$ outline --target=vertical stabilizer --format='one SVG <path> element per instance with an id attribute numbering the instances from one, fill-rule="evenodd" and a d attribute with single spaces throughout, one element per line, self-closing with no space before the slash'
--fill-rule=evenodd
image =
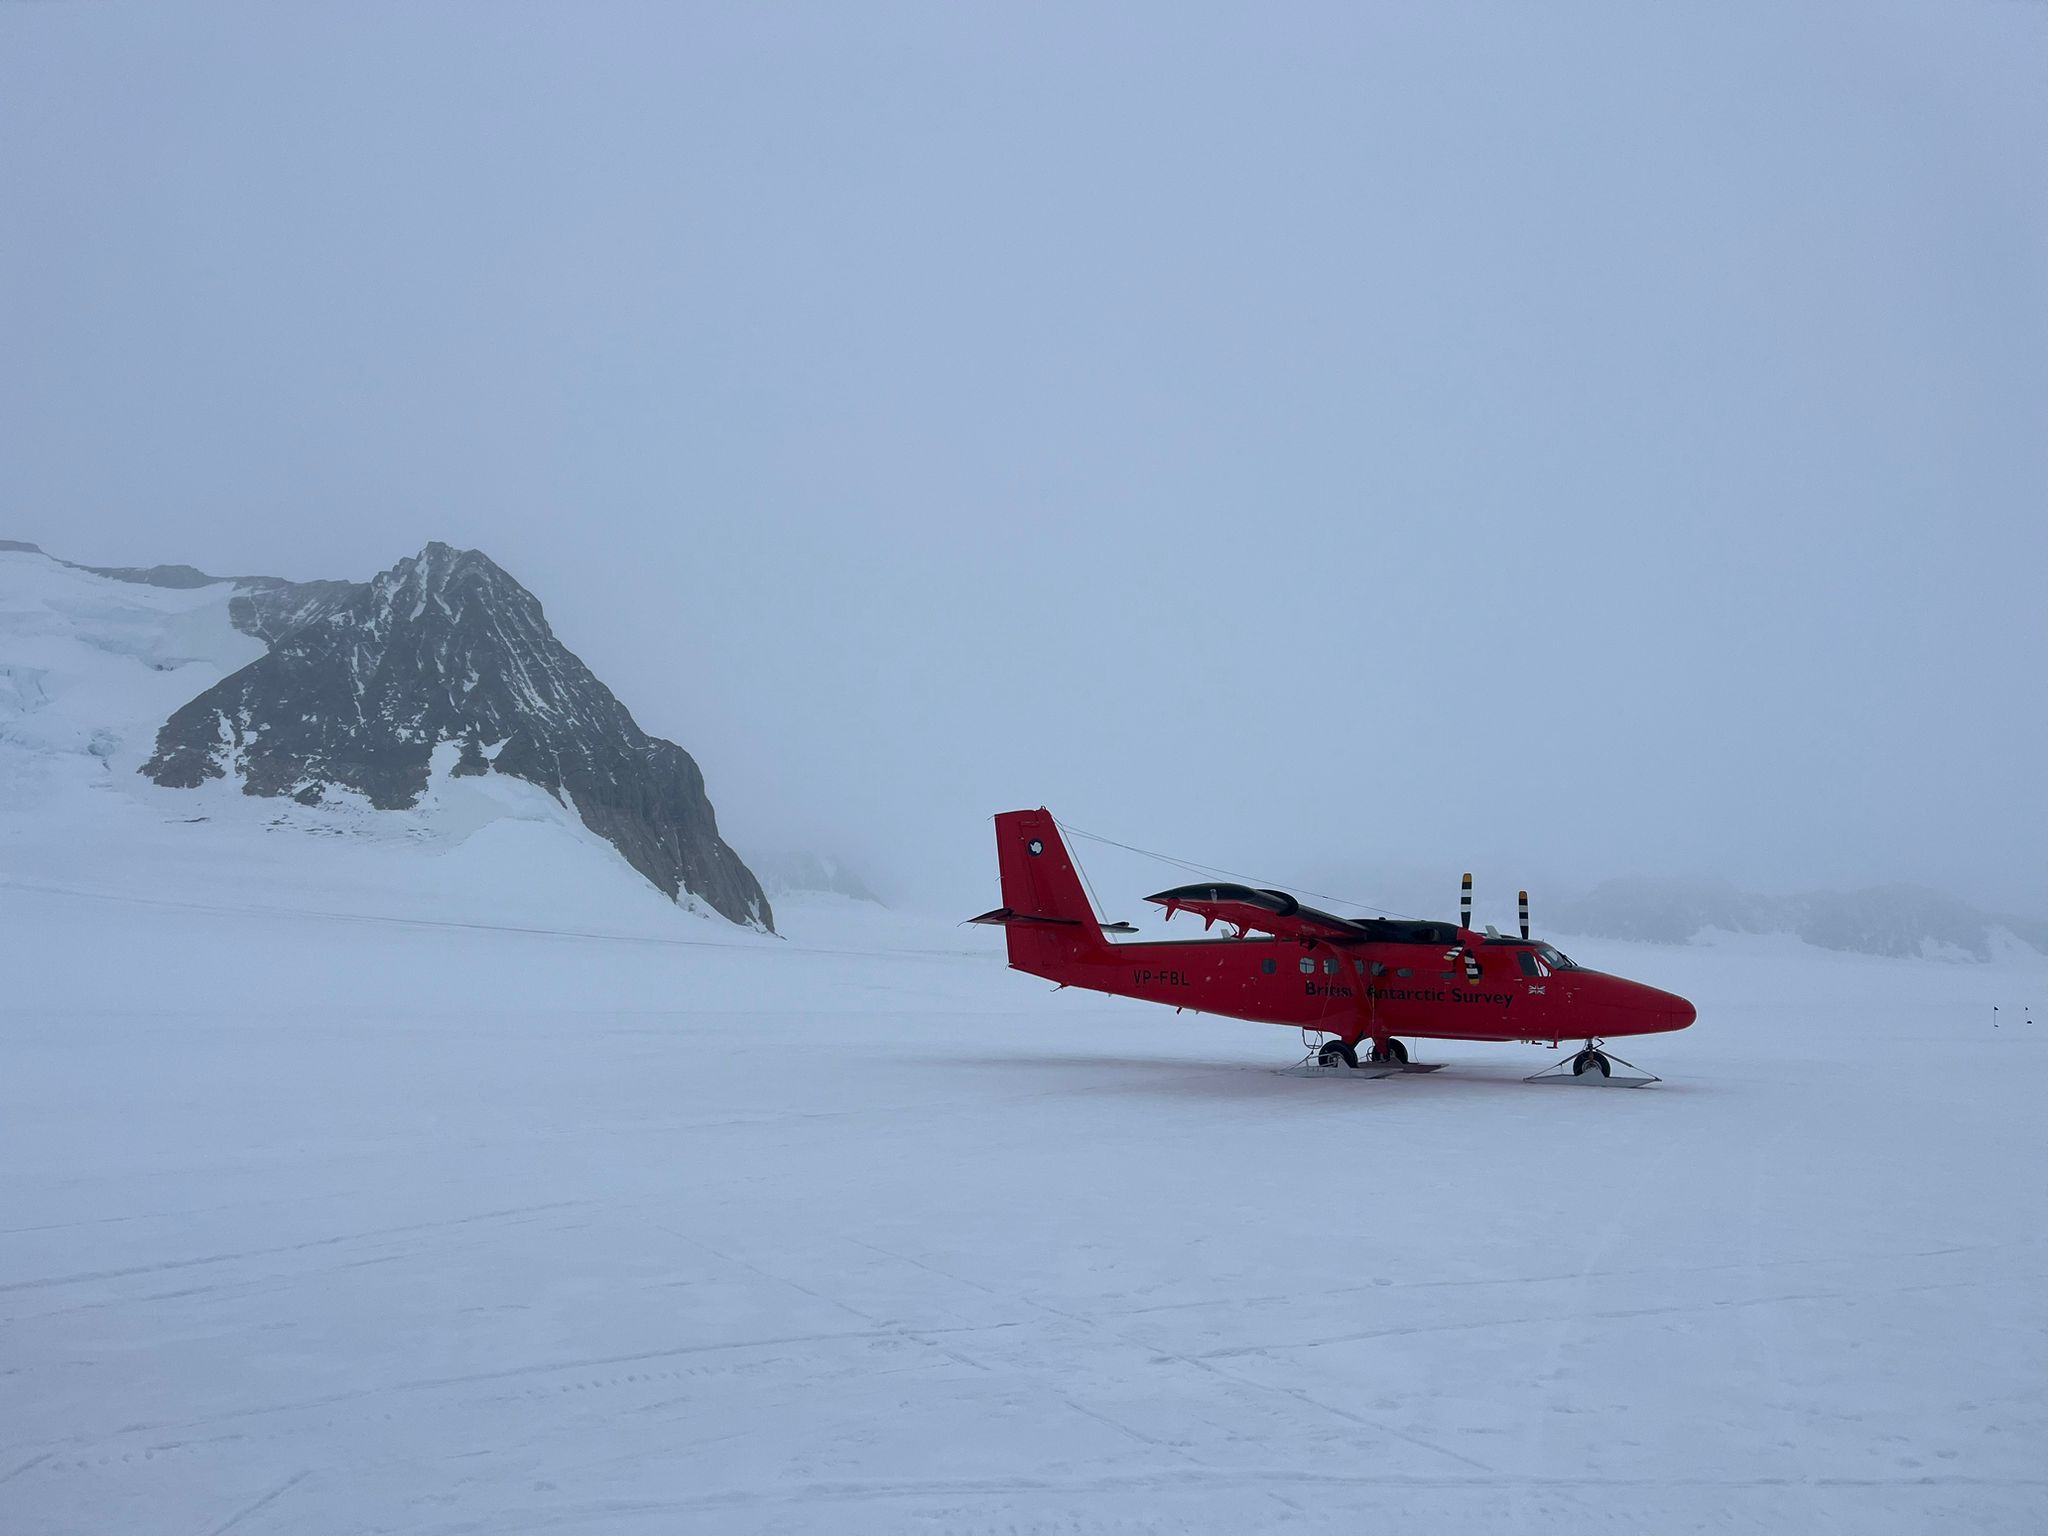
<path id="1" fill-rule="evenodd" d="M 1076 866 L 1049 811 L 1041 808 L 1000 813 L 994 818 L 1003 906 L 981 920 L 1005 926 L 1012 967 L 1063 981 L 1062 971 L 1106 952 L 1109 948 Z"/>

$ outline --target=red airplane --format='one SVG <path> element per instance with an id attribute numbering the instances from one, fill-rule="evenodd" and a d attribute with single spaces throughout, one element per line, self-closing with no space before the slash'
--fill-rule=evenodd
<path id="1" fill-rule="evenodd" d="M 1471 875 L 1464 876 L 1459 923 L 1345 918 L 1308 908 L 1284 892 L 1226 883 L 1186 885 L 1149 896 L 1171 916 L 1183 910 L 1236 929 L 1229 939 L 1111 943 L 1103 933 L 1135 931 L 1099 921 L 1052 815 L 1042 807 L 995 816 L 1003 906 L 969 921 L 1005 927 L 1010 967 L 1062 984 L 1329 1035 L 1318 1052 L 1319 1065 L 1358 1067 L 1363 1043 L 1370 1061 L 1396 1070 L 1410 1059 L 1400 1036 L 1558 1045 L 1562 1039 L 1585 1039 L 1571 1071 L 1612 1077 L 1610 1058 L 1598 1047 L 1608 1038 L 1682 1030 L 1695 1021 L 1696 1009 L 1680 996 L 1578 966 L 1549 944 L 1529 939 L 1527 892 L 1520 893 L 1520 939 L 1471 929 Z"/>

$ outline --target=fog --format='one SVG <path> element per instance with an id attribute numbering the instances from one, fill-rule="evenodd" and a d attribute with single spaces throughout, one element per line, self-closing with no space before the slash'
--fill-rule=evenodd
<path id="1" fill-rule="evenodd" d="M 1423 874 L 1480 870 L 1483 889 L 1583 885 L 1615 873 L 1725 878 L 1763 891 L 1917 880 L 1993 907 L 2048 914 L 2043 581 L 2048 549 L 2048 6 L 1944 1 L 1922 5 L 1230 7 L 0 4 L 0 531 L 76 561 L 359 580 L 435 538 L 484 549 L 539 594 L 557 631 L 653 730 L 695 753 L 736 846 L 836 853 L 896 900 L 966 913 L 995 902 L 988 814 L 1039 802 L 1091 830 L 1227 868 L 1405 907 Z"/>

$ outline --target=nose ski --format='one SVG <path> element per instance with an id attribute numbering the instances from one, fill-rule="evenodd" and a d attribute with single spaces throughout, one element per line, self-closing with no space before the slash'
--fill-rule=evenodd
<path id="1" fill-rule="evenodd" d="M 1602 1048 L 1604 1042 L 1589 1040 L 1584 1048 L 1525 1078 L 1526 1082 L 1573 1084 L 1622 1088 L 1638 1088 L 1661 1082 L 1661 1078 Z M 1613 1069 L 1616 1063 L 1631 1070 L 1627 1074 L 1616 1074 Z"/>

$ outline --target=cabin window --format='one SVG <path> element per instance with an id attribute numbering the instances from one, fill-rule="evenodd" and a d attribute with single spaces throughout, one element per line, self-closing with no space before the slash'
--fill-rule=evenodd
<path id="1" fill-rule="evenodd" d="M 1356 974 L 1362 977 L 1365 973 L 1365 963 L 1361 960 L 1354 960 L 1354 969 Z"/>
<path id="2" fill-rule="evenodd" d="M 1377 978 L 1385 975 L 1387 971 L 1387 967 L 1381 962 L 1375 961 L 1371 963 L 1370 972 L 1373 977 Z"/>
<path id="3" fill-rule="evenodd" d="M 1261 969 L 1264 974 L 1270 975 L 1275 974 L 1277 968 L 1275 959 L 1267 958 L 1262 960 L 1261 965 Z"/>
<path id="4" fill-rule="evenodd" d="M 1311 958 L 1305 957 L 1300 960 L 1299 965 L 1300 970 L 1303 975 L 1313 975 L 1315 971 L 1315 961 Z"/>
<path id="5" fill-rule="evenodd" d="M 1411 967 L 1400 967 L 1396 973 L 1399 978 L 1412 978 L 1414 973 Z"/>
<path id="6" fill-rule="evenodd" d="M 1339 968 L 1337 959 L 1332 958 L 1326 958 L 1321 965 L 1325 976 L 1333 976 L 1337 974 Z"/>

